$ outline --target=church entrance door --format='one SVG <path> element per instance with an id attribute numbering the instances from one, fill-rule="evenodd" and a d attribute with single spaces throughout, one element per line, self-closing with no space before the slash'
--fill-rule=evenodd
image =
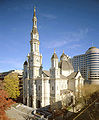
<path id="1" fill-rule="evenodd" d="M 41 103 L 40 100 L 37 100 L 37 108 L 40 108 L 41 107 Z"/>

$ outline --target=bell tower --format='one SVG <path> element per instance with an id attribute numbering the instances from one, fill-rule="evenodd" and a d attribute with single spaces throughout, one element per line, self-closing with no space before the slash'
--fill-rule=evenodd
<path id="1" fill-rule="evenodd" d="M 36 10 L 34 6 L 34 13 L 32 21 L 33 19 L 33 25 L 31 33 L 31 37 L 30 44 L 31 48 L 30 55 L 30 71 L 32 71 L 31 75 L 32 73 L 31 78 L 38 78 L 36 77 L 40 76 L 40 71 L 42 64 L 42 56 L 39 51 L 39 43 L 40 45 L 39 38 L 39 34 L 37 28 L 37 23 Z"/>
<path id="2" fill-rule="evenodd" d="M 37 28 L 37 20 L 36 13 L 36 9 L 34 7 L 34 13 L 32 21 L 33 19 L 33 25 L 31 33 L 31 39 L 30 43 L 31 47 L 31 52 L 34 52 L 35 54 L 39 54 L 39 43 L 40 45 L 39 38 L 39 34 Z"/>
<path id="3" fill-rule="evenodd" d="M 55 50 L 54 48 L 54 53 L 51 58 L 51 66 L 50 73 L 52 78 L 59 78 L 60 76 L 60 69 L 58 67 L 58 58 L 56 52 L 55 54 Z"/>

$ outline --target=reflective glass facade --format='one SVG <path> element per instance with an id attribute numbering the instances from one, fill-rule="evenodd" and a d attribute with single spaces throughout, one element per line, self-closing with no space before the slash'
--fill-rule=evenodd
<path id="1" fill-rule="evenodd" d="M 75 73 L 76 72 L 77 72 L 78 70 L 78 68 L 81 73 L 83 78 L 86 78 L 86 64 L 85 60 L 86 62 L 86 58 L 85 54 L 82 55 L 74 56 L 72 60 L 73 65 Z"/>
<path id="2" fill-rule="evenodd" d="M 93 52 L 87 54 L 86 52 L 86 58 L 87 72 L 87 78 L 88 80 L 95 79 L 99 79 L 99 53 L 91 53 Z"/>
<path id="3" fill-rule="evenodd" d="M 76 72 L 78 71 L 78 67 L 82 75 L 85 79 L 86 81 L 93 82 L 97 82 L 98 81 L 99 83 L 99 49 L 95 47 L 92 47 L 88 49 L 85 54 L 76 56 L 73 57 L 72 61 L 75 73 Z"/>

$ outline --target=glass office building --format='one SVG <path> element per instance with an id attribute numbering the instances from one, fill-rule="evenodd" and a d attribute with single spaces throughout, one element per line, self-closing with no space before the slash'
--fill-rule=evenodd
<path id="1" fill-rule="evenodd" d="M 86 53 L 81 55 L 75 56 L 73 57 L 72 61 L 75 73 L 76 71 L 77 73 L 78 69 L 79 69 L 82 75 L 86 81 L 86 82 L 95 84 L 99 84 L 99 49 L 95 47 L 90 47 L 86 52 Z"/>

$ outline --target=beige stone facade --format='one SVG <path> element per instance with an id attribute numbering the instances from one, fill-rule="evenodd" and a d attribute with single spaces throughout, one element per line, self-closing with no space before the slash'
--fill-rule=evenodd
<path id="1" fill-rule="evenodd" d="M 33 24 L 33 28 L 31 34 L 31 38 L 30 42 L 31 50 L 27 57 L 28 57 L 28 60 L 24 62 L 23 82 L 23 103 L 34 108 L 45 107 L 43 106 L 50 105 L 53 101 L 55 102 L 60 101 L 62 98 L 63 92 L 67 90 L 71 92 L 72 94 L 70 95 L 73 95 L 77 90 L 77 88 L 80 84 L 83 85 L 83 82 L 84 80 L 81 75 L 80 72 L 74 72 L 74 70 L 70 62 L 69 61 L 69 57 L 63 52 L 60 58 L 60 62 L 58 59 L 57 55 L 54 49 L 54 54 L 52 55 L 51 62 L 51 66 L 49 71 L 43 70 L 42 67 L 42 56 L 39 51 L 39 43 L 40 45 L 39 38 L 39 34 L 37 28 L 37 20 L 35 11 L 35 7 L 34 9 Z"/>

